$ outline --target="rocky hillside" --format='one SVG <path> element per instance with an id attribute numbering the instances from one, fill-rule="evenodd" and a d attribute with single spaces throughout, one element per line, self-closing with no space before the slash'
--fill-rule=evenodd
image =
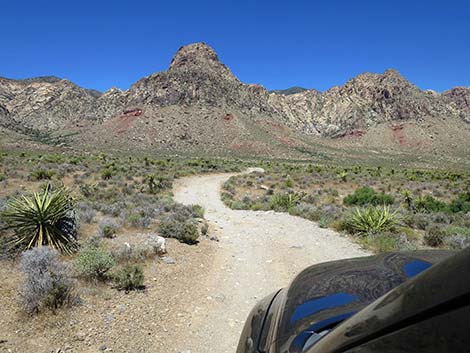
<path id="1" fill-rule="evenodd" d="M 447 119 L 454 120 L 466 129 L 470 119 L 470 87 L 457 87 L 441 94 L 431 91 L 420 90 L 394 70 L 389 70 L 382 74 L 364 73 L 352 79 L 342 86 L 334 87 L 327 91 L 303 90 L 269 92 L 261 86 L 241 83 L 219 59 L 213 49 L 203 43 L 195 43 L 179 49 L 166 71 L 153 74 L 138 81 L 125 91 L 113 88 L 103 93 L 82 88 L 69 81 L 51 76 L 24 80 L 0 79 L 0 125 L 4 128 L 35 135 L 73 133 L 74 144 L 95 146 L 104 144 L 131 149 L 135 147 L 180 150 L 194 149 L 269 153 L 301 146 L 305 137 L 326 137 L 361 136 L 375 126 L 386 123 L 414 122 L 430 124 Z"/>
<path id="2" fill-rule="evenodd" d="M 365 73 L 353 78 L 343 86 L 334 87 L 323 93 L 315 91 L 309 91 L 287 96 L 280 100 L 276 97 L 273 104 L 280 104 L 279 110 L 288 118 L 290 122 L 300 130 L 310 133 L 318 132 L 322 136 L 336 137 L 359 131 L 362 133 L 370 127 L 380 123 L 398 121 L 424 121 L 430 119 L 460 118 L 468 120 L 470 116 L 468 108 L 468 101 L 470 97 L 470 89 L 454 89 L 441 95 L 433 91 L 422 91 L 408 81 L 395 70 L 388 70 L 382 74 Z M 459 90 L 453 94 L 449 92 Z"/>

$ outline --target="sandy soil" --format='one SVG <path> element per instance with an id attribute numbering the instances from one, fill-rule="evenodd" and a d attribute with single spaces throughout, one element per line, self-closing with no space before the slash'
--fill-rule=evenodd
<path id="1" fill-rule="evenodd" d="M 206 218 L 213 227 L 211 232 L 219 238 L 218 249 L 214 252 L 213 265 L 203 283 L 194 286 L 196 295 L 190 311 L 193 314 L 187 317 L 187 331 L 173 331 L 172 351 L 177 352 L 191 351 L 191 353 L 231 353 L 235 351 L 239 336 L 248 313 L 258 300 L 276 290 L 287 285 L 299 271 L 310 265 L 331 260 L 368 255 L 369 254 L 347 239 L 330 230 L 320 228 L 313 222 L 283 213 L 244 211 L 231 210 L 224 205 L 219 197 L 221 185 L 232 174 L 221 174 L 192 177 L 178 180 L 175 186 L 175 199 L 180 203 L 202 205 L 206 211 Z"/>

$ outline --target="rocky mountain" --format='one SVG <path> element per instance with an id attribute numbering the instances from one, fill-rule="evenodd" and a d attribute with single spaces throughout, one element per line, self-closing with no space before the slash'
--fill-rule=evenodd
<path id="1" fill-rule="evenodd" d="M 443 119 L 452 117 L 468 119 L 469 113 L 466 109 L 465 97 L 469 98 L 468 91 L 453 94 L 442 95 L 432 91 L 423 91 L 408 81 L 395 70 L 388 70 L 382 74 L 365 73 L 353 78 L 343 86 L 334 87 L 323 93 L 311 91 L 288 96 L 281 103 L 280 110 L 298 129 L 312 133 L 317 132 L 321 135 L 333 137 L 342 136 L 357 130 L 363 131 L 376 124 L 393 121 L 399 122 L 408 120 L 421 121 L 428 119 Z M 459 103 L 449 104 L 454 101 Z"/>
<path id="2" fill-rule="evenodd" d="M 284 95 L 288 95 L 300 93 L 307 91 L 309 90 L 307 89 L 302 87 L 296 86 L 285 89 L 271 90 L 270 89 L 269 93 L 275 93 Z"/>
<path id="3" fill-rule="evenodd" d="M 457 87 L 441 94 L 431 91 L 423 91 L 408 81 L 395 70 L 389 70 L 382 74 L 364 73 L 352 79 L 342 86 L 334 87 L 325 92 L 301 89 L 273 92 L 268 92 L 263 86 L 241 83 L 219 59 L 215 51 L 204 43 L 195 43 L 179 49 L 171 62 L 168 70 L 153 74 L 138 81 L 125 91 L 113 88 L 103 93 L 82 88 L 69 81 L 52 76 L 23 80 L 0 79 L 0 126 L 27 134 L 32 132 L 39 134 L 71 132 L 75 134 L 73 144 L 98 146 L 103 144 L 128 148 L 153 148 L 179 150 L 236 151 L 269 153 L 275 150 L 298 148 L 309 137 L 328 137 L 361 136 L 375 126 L 391 123 L 412 122 L 426 124 L 449 119 L 467 128 L 470 118 L 470 87 Z"/>
<path id="4" fill-rule="evenodd" d="M 442 94 L 443 99 L 448 103 L 453 104 L 455 109 L 459 111 L 461 118 L 465 120 L 470 123 L 470 87 L 456 87 L 452 89 L 447 91 Z"/>

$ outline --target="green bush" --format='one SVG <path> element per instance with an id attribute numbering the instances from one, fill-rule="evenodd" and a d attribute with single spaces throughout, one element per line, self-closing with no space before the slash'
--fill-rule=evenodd
<path id="1" fill-rule="evenodd" d="M 98 280 L 102 281 L 108 279 L 108 273 L 115 265 L 115 261 L 110 253 L 94 245 L 88 245 L 80 251 L 78 257 L 76 261 L 76 268 L 79 274 L 88 279 Z"/>
<path id="2" fill-rule="evenodd" d="M 147 189 L 149 193 L 154 194 L 170 188 L 172 187 L 172 181 L 171 179 L 164 176 L 150 175 L 148 175 L 145 179 L 145 184 L 147 185 Z"/>
<path id="3" fill-rule="evenodd" d="M 191 205 L 192 209 L 193 215 L 197 217 L 198 218 L 204 218 L 204 215 L 205 211 L 203 207 L 199 205 Z"/>
<path id="4" fill-rule="evenodd" d="M 467 193 L 460 193 L 455 199 L 450 202 L 449 208 L 452 212 L 456 213 L 458 212 L 469 213 L 470 211 L 470 192 L 465 192 Z"/>
<path id="5" fill-rule="evenodd" d="M 128 264 L 114 274 L 114 280 L 117 289 L 122 290 L 127 290 L 125 291 L 140 289 L 144 288 L 144 274 L 141 266 L 134 264 Z"/>
<path id="6" fill-rule="evenodd" d="M 74 208 L 74 203 L 68 191 L 64 188 L 53 190 L 49 183 L 41 192 L 33 194 L 29 196 L 21 195 L 21 197 L 11 199 L 7 204 L 6 208 L 1 214 L 7 228 L 13 230 L 16 236 L 15 245 L 16 246 L 25 250 L 36 246 L 47 245 L 54 249 L 67 253 L 71 253 L 78 248 L 78 244 L 76 240 L 77 234 L 77 223 L 73 212 Z"/>
<path id="7" fill-rule="evenodd" d="M 198 228 L 194 221 L 192 220 L 178 221 L 180 220 L 175 219 L 170 215 L 161 220 L 159 227 L 159 232 L 163 237 L 170 238 L 175 238 L 181 242 L 189 244 L 196 244 L 199 237 L 199 233 Z"/>
<path id="8" fill-rule="evenodd" d="M 436 199 L 430 195 L 427 195 L 423 197 L 421 196 L 417 198 L 416 199 L 414 203 L 416 211 L 421 212 L 436 212 L 447 211 L 448 207 L 446 203 Z"/>
<path id="9" fill-rule="evenodd" d="M 102 172 L 101 177 L 103 180 L 107 180 L 111 179 L 113 175 L 113 171 L 110 169 L 104 169 Z"/>
<path id="10" fill-rule="evenodd" d="M 357 189 L 351 194 L 346 196 L 342 202 L 346 205 L 355 205 L 359 206 L 372 205 L 390 205 L 394 203 L 394 199 L 393 196 L 383 193 L 378 193 L 373 189 L 369 187 L 365 186 Z"/>
<path id="11" fill-rule="evenodd" d="M 365 208 L 357 208 L 346 216 L 345 223 L 346 229 L 352 233 L 364 234 L 384 232 L 392 230 L 398 223 L 396 213 L 391 212 L 389 206 L 376 206 L 374 207 L 370 206 Z"/>

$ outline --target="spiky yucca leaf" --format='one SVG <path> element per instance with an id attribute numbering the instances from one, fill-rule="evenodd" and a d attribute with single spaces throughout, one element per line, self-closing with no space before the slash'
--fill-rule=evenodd
<path id="1" fill-rule="evenodd" d="M 6 210 L 2 212 L 2 216 L 8 228 L 13 230 L 16 234 L 15 245 L 20 247 L 26 250 L 39 245 L 47 245 L 62 252 L 70 253 L 77 249 L 76 234 L 77 236 L 75 219 L 73 215 L 73 204 L 72 199 L 65 188 L 60 188 L 53 191 L 50 184 L 40 192 L 29 195 L 23 195 L 8 202 Z"/>
<path id="2" fill-rule="evenodd" d="M 346 220 L 347 227 L 354 233 L 366 234 L 369 233 L 377 233 L 391 230 L 397 223 L 396 213 L 390 211 L 390 206 L 382 206 L 361 208 L 357 208 L 349 214 Z"/>
<path id="3" fill-rule="evenodd" d="M 292 193 L 286 192 L 288 193 L 277 193 L 272 196 L 270 202 L 270 207 L 275 210 L 281 210 L 286 211 L 293 207 L 299 203 L 303 197 L 303 195 L 299 193 Z"/>

